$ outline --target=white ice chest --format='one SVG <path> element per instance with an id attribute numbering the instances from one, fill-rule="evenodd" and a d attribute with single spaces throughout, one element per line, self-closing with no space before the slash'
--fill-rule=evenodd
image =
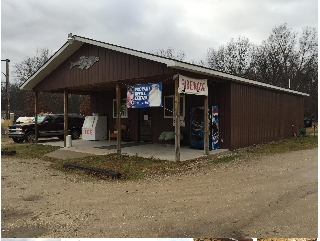
<path id="1" fill-rule="evenodd" d="M 85 119 L 82 129 L 82 140 L 106 140 L 108 135 L 107 128 L 107 116 L 100 116 L 97 115 L 93 116 L 86 116 Z"/>

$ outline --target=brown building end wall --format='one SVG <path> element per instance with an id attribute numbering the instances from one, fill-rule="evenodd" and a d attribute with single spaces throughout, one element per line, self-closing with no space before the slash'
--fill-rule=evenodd
<path id="1" fill-rule="evenodd" d="M 297 95 L 246 85 L 235 83 L 231 83 L 231 143 L 230 148 L 231 150 L 256 144 L 278 140 L 282 138 L 290 138 L 299 133 L 299 129 L 303 126 L 303 97 Z"/>

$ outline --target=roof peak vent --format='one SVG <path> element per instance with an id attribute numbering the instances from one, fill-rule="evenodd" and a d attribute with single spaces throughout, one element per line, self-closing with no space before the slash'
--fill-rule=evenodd
<path id="1" fill-rule="evenodd" d="M 68 33 L 68 38 L 67 39 L 69 44 L 72 44 L 74 40 L 74 38 L 71 32 L 69 35 Z"/>

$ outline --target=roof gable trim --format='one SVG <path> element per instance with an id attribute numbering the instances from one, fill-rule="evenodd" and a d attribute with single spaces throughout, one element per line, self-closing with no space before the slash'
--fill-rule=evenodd
<path id="1" fill-rule="evenodd" d="M 127 54 L 146 59 L 162 63 L 168 65 L 174 65 L 176 61 L 171 59 L 169 59 L 162 57 L 139 51 L 114 45 L 98 41 L 81 37 L 79 36 L 73 35 L 75 41 L 81 41 L 81 42 L 97 46 L 108 49 Z"/>

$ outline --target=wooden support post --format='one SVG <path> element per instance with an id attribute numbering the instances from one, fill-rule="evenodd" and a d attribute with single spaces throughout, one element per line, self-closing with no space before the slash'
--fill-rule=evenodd
<path id="1" fill-rule="evenodd" d="M 205 155 L 209 155 L 209 123 L 208 106 L 208 96 L 204 96 L 204 153 Z"/>
<path id="2" fill-rule="evenodd" d="M 173 81 L 175 81 L 175 106 L 174 110 L 175 118 L 175 161 L 178 162 L 180 161 L 180 94 L 178 91 L 179 82 L 179 78 L 177 78 Z"/>
<path id="3" fill-rule="evenodd" d="M 117 118 L 116 122 L 117 130 L 117 152 L 119 158 L 121 154 L 121 96 L 120 87 L 120 83 L 117 83 L 116 86 L 116 96 L 117 114 Z"/>
<path id="4" fill-rule="evenodd" d="M 35 143 L 38 143 L 38 117 L 37 119 L 38 113 L 38 92 L 34 92 L 35 96 Z"/>
<path id="5" fill-rule="evenodd" d="M 8 59 L 4 60 L 6 61 L 6 73 L 5 78 L 6 76 L 6 83 L 5 81 L 6 85 L 6 119 L 9 120 L 10 120 L 10 110 L 9 93 L 9 64 L 10 60 Z"/>
<path id="6" fill-rule="evenodd" d="M 66 138 L 68 134 L 68 94 L 66 89 L 64 89 L 64 147 L 66 147 Z"/>

